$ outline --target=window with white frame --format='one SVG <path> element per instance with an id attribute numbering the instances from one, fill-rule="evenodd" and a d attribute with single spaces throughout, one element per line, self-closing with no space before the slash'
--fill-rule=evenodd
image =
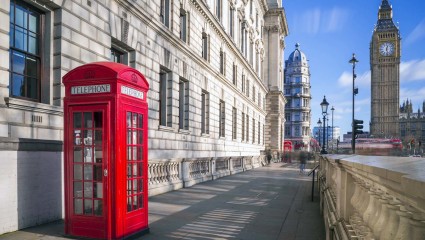
<path id="1" fill-rule="evenodd" d="M 237 109 L 234 107 L 233 106 L 232 113 L 232 139 L 236 139 L 237 137 Z"/>
<path id="2" fill-rule="evenodd" d="M 252 118 L 252 143 L 255 143 L 255 129 L 256 131 L 255 124 L 255 118 Z"/>
<path id="3" fill-rule="evenodd" d="M 188 13 L 184 9 L 180 9 L 180 38 L 182 41 L 187 43 L 188 41 L 189 24 L 188 17 Z"/>
<path id="4" fill-rule="evenodd" d="M 134 50 L 129 48 L 128 46 L 116 39 L 112 39 L 111 43 L 110 56 L 110 61 L 123 64 L 128 65 L 134 68 L 135 66 L 135 52 Z"/>
<path id="5" fill-rule="evenodd" d="M 180 78 L 179 85 L 179 129 L 185 130 L 189 130 L 189 83 L 186 79 Z"/>
<path id="6" fill-rule="evenodd" d="M 232 80 L 234 85 L 237 86 L 237 66 L 235 62 L 233 65 L 232 78 Z"/>
<path id="7" fill-rule="evenodd" d="M 246 83 L 245 74 L 242 74 L 242 79 L 241 88 L 243 93 L 245 93 L 245 87 Z"/>
<path id="8" fill-rule="evenodd" d="M 257 135 L 258 133 L 257 140 L 259 145 L 260 143 L 260 121 L 258 121 L 258 129 L 257 133 L 258 131 Z"/>
<path id="9" fill-rule="evenodd" d="M 230 4 L 229 9 L 229 32 L 231 37 L 234 38 L 234 22 L 235 10 Z"/>
<path id="10" fill-rule="evenodd" d="M 202 34 L 202 56 L 205 60 L 209 61 L 209 39 L 208 35 L 204 32 Z"/>
<path id="11" fill-rule="evenodd" d="M 9 29 L 10 41 L 9 57 L 10 63 L 10 80 L 9 87 L 11 96 L 38 102 L 41 100 L 41 93 L 40 89 L 42 80 L 42 71 L 44 68 L 44 62 L 42 58 L 43 45 L 42 41 L 44 34 L 44 14 L 40 12 L 30 5 L 25 4 L 24 2 L 12 0 L 10 3 L 10 31 Z"/>
<path id="12" fill-rule="evenodd" d="M 242 112 L 242 116 L 241 120 L 242 119 L 241 125 L 242 131 L 241 129 L 242 141 L 245 141 L 245 114 L 246 113 Z"/>
<path id="13" fill-rule="evenodd" d="M 225 137 L 225 102 L 221 100 L 220 99 L 219 106 L 219 137 Z"/>
<path id="14" fill-rule="evenodd" d="M 225 70 L 226 62 L 226 55 L 225 53 L 221 48 L 220 53 L 220 73 L 224 75 L 225 75 L 225 74 L 226 68 Z"/>
<path id="15" fill-rule="evenodd" d="M 249 116 L 250 115 L 246 114 L 246 140 L 248 143 L 249 139 Z"/>
<path id="16" fill-rule="evenodd" d="M 209 93 L 203 90 L 201 94 L 201 133 L 204 134 L 209 134 Z"/>
<path id="17" fill-rule="evenodd" d="M 166 27 L 170 28 L 170 23 L 171 7 L 170 0 L 161 0 L 160 11 L 160 20 Z"/>
<path id="18" fill-rule="evenodd" d="M 159 100 L 159 115 L 160 125 L 162 126 L 166 126 L 171 127 L 172 125 L 172 76 L 171 72 L 161 68 L 160 73 L 160 79 Z"/>
<path id="19" fill-rule="evenodd" d="M 222 0 L 216 0 L 216 15 L 219 21 L 221 22 L 222 20 Z"/>

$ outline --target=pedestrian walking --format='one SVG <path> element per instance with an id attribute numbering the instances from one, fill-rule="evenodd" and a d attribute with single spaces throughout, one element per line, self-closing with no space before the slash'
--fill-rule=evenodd
<path id="1" fill-rule="evenodd" d="M 305 151 L 301 151 L 299 156 L 300 164 L 300 174 L 303 174 L 305 170 L 305 167 L 308 156 L 306 152 Z"/>
<path id="2" fill-rule="evenodd" d="M 271 151 L 269 150 L 267 150 L 267 156 L 266 154 L 267 159 L 267 163 L 269 166 L 272 158 Z"/>

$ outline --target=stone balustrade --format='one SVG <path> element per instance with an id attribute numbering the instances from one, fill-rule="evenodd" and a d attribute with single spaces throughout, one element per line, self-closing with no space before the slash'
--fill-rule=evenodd
<path id="1" fill-rule="evenodd" d="M 327 239 L 369 239 L 392 240 L 425 240 L 425 159 L 421 158 L 370 156 L 348 155 L 325 155 L 320 158 L 319 182 L 321 210 L 324 216 L 327 235 Z"/>
<path id="2" fill-rule="evenodd" d="M 178 159 L 156 160 L 150 160 L 148 166 L 148 174 L 149 196 L 151 196 L 186 187 L 189 187 L 198 183 L 216 179 L 222 177 L 235 174 L 261 166 L 261 162 L 264 161 L 264 156 L 245 156 L 241 157 L 222 157 L 214 158 Z"/>

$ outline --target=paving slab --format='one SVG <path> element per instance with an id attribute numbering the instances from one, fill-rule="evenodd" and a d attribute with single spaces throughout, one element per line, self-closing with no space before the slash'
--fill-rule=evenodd
<path id="1" fill-rule="evenodd" d="M 323 218 L 320 214 L 318 195 L 316 190 L 315 201 L 311 202 L 311 176 L 299 174 L 297 163 L 273 163 L 268 166 L 225 177 L 178 190 L 155 196 L 149 198 L 149 221 L 150 233 L 138 238 L 144 240 L 191 239 L 215 239 L 278 240 L 318 240 L 325 239 L 325 231 Z M 48 239 L 71 239 L 63 235 L 63 220 L 6 234 L 0 236 L 0 240 L 9 239 L 31 240 Z"/>

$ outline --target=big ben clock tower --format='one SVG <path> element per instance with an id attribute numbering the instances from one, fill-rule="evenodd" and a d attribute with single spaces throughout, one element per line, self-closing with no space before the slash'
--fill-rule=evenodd
<path id="1" fill-rule="evenodd" d="M 398 122 L 399 116 L 399 103 L 400 81 L 400 57 L 401 50 L 399 29 L 394 23 L 392 17 L 392 7 L 387 0 L 382 0 L 378 15 L 378 21 L 373 33 L 372 40 L 370 44 L 371 89 L 371 122 L 370 128 L 371 134 L 377 137 L 399 137 L 399 126 Z"/>

